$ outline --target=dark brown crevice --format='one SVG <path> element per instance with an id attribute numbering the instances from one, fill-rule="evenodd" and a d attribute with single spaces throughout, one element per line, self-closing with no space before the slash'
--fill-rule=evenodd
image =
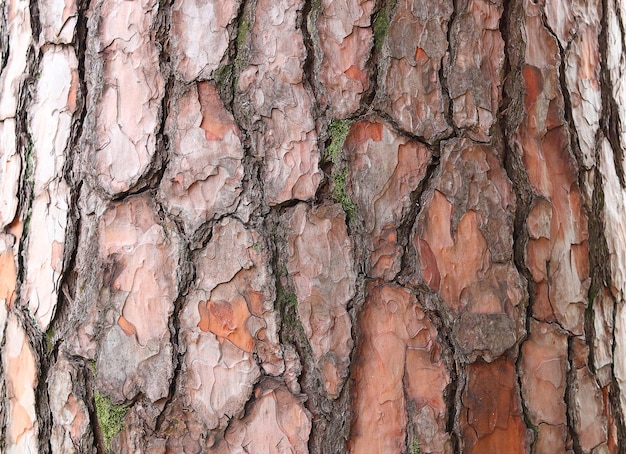
<path id="1" fill-rule="evenodd" d="M 251 32 L 254 25 L 255 18 L 253 13 L 256 6 L 256 0 L 242 0 L 240 6 L 235 23 L 237 24 L 236 29 L 234 45 L 232 52 L 233 56 L 232 83 L 232 88 L 233 98 L 230 104 L 234 118 L 242 133 L 243 145 L 247 152 L 252 146 L 250 132 L 255 130 L 253 117 L 255 116 L 251 103 L 247 96 L 240 92 L 237 85 L 238 79 L 242 71 L 246 68 L 251 50 L 250 41 Z"/>
<path id="2" fill-rule="evenodd" d="M 524 43 L 522 30 L 524 17 L 523 0 L 517 0 L 509 2 L 504 1 L 499 29 L 504 42 L 504 52 L 505 60 L 503 69 L 507 75 L 503 85 L 502 98 L 496 127 L 500 128 L 504 153 L 504 168 L 512 184 L 516 199 L 513 229 L 513 263 L 519 274 L 525 278 L 527 295 L 526 305 L 525 328 L 526 334 L 516 342 L 517 355 L 515 366 L 517 378 L 516 394 L 520 402 L 524 424 L 536 434 L 537 429 L 532 422 L 522 391 L 523 387 L 521 374 L 523 353 L 522 346 L 529 336 L 533 301 L 531 296 L 533 292 L 533 280 L 530 271 L 526 266 L 525 259 L 528 236 L 526 222 L 534 196 L 519 150 L 514 138 L 523 120 L 525 88 L 521 71 L 525 56 Z M 529 448 L 533 453 L 536 438 L 529 440 Z"/>
<path id="3" fill-rule="evenodd" d="M 572 449 L 574 454 L 583 454 L 583 452 L 577 431 L 576 430 L 576 416 L 574 413 L 575 399 L 574 390 L 576 379 L 577 369 L 574 360 L 575 354 L 573 345 L 575 340 L 573 336 L 569 335 L 568 340 L 567 365 L 567 369 L 565 393 L 566 415 L 568 437 L 572 444 Z"/>
<path id="4" fill-rule="evenodd" d="M 316 53 L 315 39 L 312 34 L 313 33 L 308 26 L 308 21 L 313 19 L 313 16 L 320 11 L 315 11 L 314 0 L 305 0 L 301 10 L 299 11 L 296 23 L 296 27 L 300 30 L 305 48 L 306 55 L 302 67 L 305 88 L 309 89 L 313 95 L 313 118 L 319 118 L 322 110 L 320 104 L 321 94 L 318 93 L 319 85 L 316 81 L 317 72 L 316 69 L 316 62 L 319 57 Z"/>
<path id="5" fill-rule="evenodd" d="M 38 442 L 40 454 L 47 454 L 52 452 L 51 442 L 50 441 L 53 423 L 51 409 L 50 411 L 46 376 L 47 377 L 50 366 L 50 359 L 47 355 L 45 333 L 41 332 L 28 312 L 27 308 L 19 309 L 19 298 L 13 311 L 26 336 L 30 348 L 34 357 L 37 376 L 37 385 L 34 390 L 36 418 Z"/>
<path id="6" fill-rule="evenodd" d="M 591 208 L 588 225 L 589 235 L 589 260 L 591 285 L 588 293 L 589 299 L 585 315 L 585 332 L 586 342 L 589 347 L 589 367 L 592 373 L 596 374 L 594 344 L 593 340 L 596 336 L 594 324 L 594 300 L 603 288 L 608 288 L 611 282 L 610 255 L 606 239 L 604 235 L 605 229 L 604 212 L 605 208 L 604 193 L 602 186 L 602 176 L 599 168 L 593 169 L 595 186 L 593 190 Z M 599 152 L 602 145 L 600 135 L 596 145 L 596 162 L 599 158 Z M 613 326 L 615 326 L 615 309 L 613 315 Z M 616 339 L 613 333 L 612 338 Z"/>
<path id="7" fill-rule="evenodd" d="M 39 10 L 39 0 L 30 0 L 29 6 L 30 18 L 30 22 L 32 34 L 35 43 L 37 42 L 41 33 L 41 26 Z M 34 74 L 33 72 L 29 74 Z M 5 29 L 1 29 L 4 31 Z"/>
<path id="8" fill-rule="evenodd" d="M 416 291 L 418 286 L 412 285 L 415 280 L 415 275 L 417 258 L 415 248 L 411 243 L 411 238 L 415 231 L 420 218 L 426 209 L 430 201 L 430 196 L 434 192 L 436 178 L 441 174 L 441 164 L 440 160 L 441 152 L 441 145 L 439 145 L 434 153 L 429 146 L 432 155 L 424 176 L 418 186 L 410 195 L 411 204 L 408 212 L 397 229 L 398 242 L 402 249 L 400 272 L 395 280 L 402 286 L 412 286 Z"/>
<path id="9" fill-rule="evenodd" d="M 320 372 L 317 368 L 314 356 L 298 315 L 297 301 L 292 280 L 286 269 L 287 245 L 285 228 L 279 216 L 284 212 L 284 207 L 274 207 L 269 215 L 265 217 L 264 231 L 272 232 L 269 244 L 272 251 L 272 267 L 275 277 L 276 296 L 275 309 L 278 321 L 278 334 L 281 345 L 293 346 L 298 356 L 301 367 L 298 383 L 301 388 L 301 399 L 312 417 L 308 446 L 310 452 L 344 452 L 350 423 L 348 418 L 350 394 L 349 376 L 346 378 L 340 394 L 335 400 L 329 399 L 326 394 Z"/>
<path id="10" fill-rule="evenodd" d="M 450 367 L 451 375 L 451 382 L 449 386 L 447 403 L 450 409 L 448 416 L 447 429 L 451 435 L 451 439 L 454 447 L 454 452 L 462 452 L 465 448 L 464 442 L 465 438 L 460 426 L 461 416 L 461 412 L 467 411 L 463 405 L 463 393 L 468 385 L 468 380 L 467 369 L 455 359 L 454 362 L 454 368 Z M 448 343 L 452 346 L 452 342 Z"/>
<path id="11" fill-rule="evenodd" d="M 387 33 L 377 36 L 376 29 L 376 23 L 388 26 L 392 20 L 398 5 L 398 0 L 377 0 L 370 19 L 372 31 L 372 48 L 367 62 L 364 67 L 370 71 L 369 80 L 370 84 L 369 89 L 364 92 L 362 96 L 361 103 L 362 111 L 369 113 L 374 112 L 372 106 L 381 103 L 376 100 L 381 96 L 384 90 L 384 83 L 383 78 L 387 71 L 386 67 L 383 71 L 383 65 L 388 66 L 389 56 L 385 57 L 384 47 Z M 381 95 L 378 94 L 380 88 Z M 384 27 L 381 25 L 381 31 Z"/>
<path id="12" fill-rule="evenodd" d="M 602 108 L 602 115 L 600 115 L 600 127 L 610 144 L 613 151 L 614 165 L 621 187 L 626 189 L 626 176 L 623 164 L 624 160 L 624 149 L 622 146 L 620 137 L 621 121 L 619 115 L 620 108 L 613 96 L 612 91 L 614 83 L 607 67 L 609 42 L 608 29 L 608 3 L 612 0 L 602 0 L 602 15 L 599 39 L 600 63 L 600 77 Z M 622 37 L 623 48 L 626 35 L 622 23 L 618 20 Z"/>
<path id="13" fill-rule="evenodd" d="M 11 51 L 10 46 L 10 40 L 9 33 L 3 32 L 5 33 L 0 33 L 0 74 L 2 74 L 8 62 L 9 56 Z M 8 30 L 8 26 L 6 14 L 7 3 L 5 1 L 0 8 L 0 30 Z"/>
<path id="14" fill-rule="evenodd" d="M 164 79 L 164 92 L 161 100 L 160 113 L 160 122 L 156 137 L 155 151 L 151 165 L 152 171 L 145 177 L 149 182 L 146 188 L 158 188 L 167 167 L 169 160 L 169 149 L 170 139 L 166 128 L 167 120 L 170 114 L 171 104 L 171 94 L 175 91 L 173 90 L 175 75 L 172 67 L 168 34 L 171 29 L 171 10 L 174 0 L 160 3 L 158 13 L 155 21 L 157 25 L 155 39 L 158 44 L 160 49 L 159 56 L 159 63 L 160 71 Z"/>
<path id="15" fill-rule="evenodd" d="M 608 12 L 610 0 L 602 0 L 602 14 L 599 41 L 600 80 L 602 105 L 602 113 L 600 117 L 600 129 L 612 148 L 614 166 L 621 188 L 626 190 L 626 177 L 623 165 L 624 155 L 620 137 L 621 121 L 619 117 L 619 107 L 612 93 L 613 82 L 607 66 L 609 41 L 608 28 Z M 592 287 L 598 281 L 608 287 L 612 284 L 611 277 L 608 247 L 604 235 L 605 228 L 604 221 L 604 195 L 600 173 L 596 168 L 596 181 L 594 193 L 593 213 L 590 224 L 590 249 L 600 253 L 591 255 Z M 622 412 L 620 400 L 621 390 L 612 365 L 611 370 L 611 381 L 609 393 L 610 410 L 614 416 L 617 433 L 617 440 L 626 440 L 626 416 Z M 616 342 L 615 331 L 617 323 L 618 301 L 614 298 L 613 310 L 612 357 L 615 358 Z M 596 160 L 598 160 L 602 145 L 602 134 L 598 134 L 596 146 Z M 626 34 L 623 23 L 618 20 L 623 47 Z M 593 352 L 593 343 L 589 349 Z"/>
<path id="16" fill-rule="evenodd" d="M 414 275 L 416 271 L 416 263 L 417 259 L 415 249 L 412 244 L 411 239 L 415 231 L 421 215 L 424 211 L 430 195 L 435 190 L 434 186 L 436 177 L 441 173 L 441 163 L 439 159 L 440 152 L 436 155 L 431 150 L 431 158 L 426 169 L 426 173 L 415 190 L 411 192 L 410 197 L 411 204 L 408 211 L 397 228 L 397 242 L 401 249 L 400 266 L 400 271 L 395 279 L 400 285 L 405 286 L 414 280 Z"/>
<path id="17" fill-rule="evenodd" d="M 440 82 L 443 107 L 443 112 L 446 122 L 452 130 L 452 133 L 440 140 L 443 140 L 454 137 L 462 137 L 461 131 L 457 126 L 454 120 L 454 104 L 450 94 L 446 73 L 450 71 L 446 66 L 446 59 L 448 65 L 452 65 L 454 57 L 445 58 L 445 56 L 440 63 L 440 68 L 438 73 L 438 77 Z M 459 0 L 453 0 L 453 11 L 447 23 L 447 55 L 454 55 L 455 51 L 453 43 L 458 41 L 453 36 L 456 27 L 457 29 L 457 18 L 460 14 L 459 9 Z"/>
<path id="18" fill-rule="evenodd" d="M 62 174 L 70 189 L 70 199 L 68 203 L 67 223 L 63 254 L 63 264 L 62 271 L 59 281 L 59 287 L 55 313 L 51 320 L 49 329 L 56 333 L 51 340 L 55 351 L 58 351 L 59 344 L 65 337 L 67 329 L 61 330 L 56 327 L 67 325 L 71 314 L 75 284 L 75 274 L 70 271 L 74 269 L 76 255 L 79 245 L 78 237 L 81 227 L 81 216 L 79 211 L 78 202 L 83 183 L 75 171 L 74 167 L 77 163 L 77 156 L 79 152 L 79 142 L 82 134 L 86 113 L 86 100 L 87 92 L 85 68 L 85 56 L 87 29 L 87 16 L 90 0 L 80 0 L 77 4 L 77 21 L 73 47 L 75 51 L 78 64 L 77 68 L 79 85 L 76 101 L 76 110 L 72 118 L 67 146 L 65 150 L 65 160 Z"/>
<path id="19" fill-rule="evenodd" d="M 170 340 L 172 347 L 173 374 L 170 380 L 168 396 L 164 398 L 161 410 L 155 422 L 155 432 L 159 431 L 164 423 L 168 408 L 173 402 L 176 396 L 178 390 L 179 379 L 184 361 L 180 346 L 182 342 L 181 336 L 180 315 L 184 307 L 187 295 L 194 281 L 196 272 L 192 255 L 187 242 L 182 240 L 181 245 L 179 259 L 177 268 L 178 274 L 177 279 L 178 293 L 177 297 L 173 303 L 173 310 L 168 322 L 168 327 L 170 334 Z M 170 227 L 178 229 L 176 233 L 181 239 L 185 238 L 182 231 L 175 223 L 167 213 L 161 203 L 156 201 L 158 219 L 170 219 Z M 167 225 L 163 225 L 164 229 Z"/>

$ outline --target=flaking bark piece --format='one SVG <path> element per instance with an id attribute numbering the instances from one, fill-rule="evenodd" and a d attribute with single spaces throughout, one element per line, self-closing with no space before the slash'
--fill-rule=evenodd
<path id="1" fill-rule="evenodd" d="M 195 255 L 196 278 L 185 301 L 181 317 L 180 340 L 184 355 L 180 384 L 182 393 L 182 405 L 190 411 L 187 425 L 201 424 L 195 430 L 197 437 L 213 429 L 223 430 L 231 417 L 240 417 L 256 383 L 261 375 L 261 370 L 255 359 L 255 355 L 266 374 L 279 375 L 285 370 L 273 312 L 274 290 L 267 264 L 269 260 L 263 240 L 256 230 L 247 229 L 236 219 L 226 218 L 214 226 L 211 241 Z M 188 435 L 173 428 L 176 438 L 182 439 Z"/>
<path id="2" fill-rule="evenodd" d="M 413 401 L 416 418 L 414 422 L 422 452 L 452 454 L 450 435 L 446 430 L 447 410 L 445 391 L 450 381 L 450 376 L 442 356 L 442 350 L 437 337 L 437 331 L 423 311 L 415 296 L 406 289 L 396 285 L 372 283 L 367 287 L 367 297 L 359 316 L 359 339 L 352 374 L 353 385 L 351 389 L 353 401 L 352 423 L 349 441 L 349 450 L 354 453 L 367 452 L 402 452 L 405 444 L 407 421 L 407 401 Z"/>
<path id="3" fill-rule="evenodd" d="M 172 7 L 171 19 L 172 25 L 171 42 L 173 59 L 177 71 L 186 82 L 208 79 L 212 72 L 218 69 L 229 45 L 230 39 L 229 27 L 235 20 L 239 10 L 240 0 L 210 0 L 206 1 L 186 0 L 176 0 Z"/>
<path id="4" fill-rule="evenodd" d="M 70 47 L 49 46 L 44 49 L 40 64 L 41 70 L 36 87 L 35 103 L 31 106 L 29 122 L 32 140 L 33 175 L 34 179 L 29 228 L 25 251 L 25 278 L 23 286 L 23 304 L 27 304 L 40 329 L 46 332 L 55 313 L 63 270 L 66 233 L 70 206 L 70 186 L 63 175 L 72 124 L 79 89 L 78 60 Z"/>
<path id="5" fill-rule="evenodd" d="M 250 53 L 247 66 L 239 75 L 237 88 L 239 101 L 247 116 L 246 120 L 254 131 L 252 135 L 253 154 L 263 162 L 263 177 L 266 201 L 272 206 L 291 200 L 308 200 L 314 196 L 322 177 L 318 164 L 320 156 L 318 148 L 316 127 L 312 112 L 314 100 L 312 93 L 305 83 L 303 67 L 306 57 L 306 51 L 301 31 L 298 27 L 299 14 L 304 2 L 300 0 L 258 0 L 250 33 Z"/>
<path id="6" fill-rule="evenodd" d="M 511 184 L 494 150 L 466 139 L 453 139 L 445 144 L 441 158 L 441 169 L 434 177 L 433 185 L 415 225 L 413 244 L 417 253 L 418 265 L 417 282 L 423 283 L 439 295 L 441 307 L 447 315 L 444 319 L 452 334 L 453 341 L 459 348 L 459 353 L 471 363 L 480 356 L 490 363 L 518 342 L 525 334 L 525 305 L 527 297 L 524 280 L 515 267 L 512 255 L 513 218 L 515 199 Z"/>
<path id="7" fill-rule="evenodd" d="M 467 131 L 468 137 L 478 141 L 485 142 L 489 140 L 491 127 L 496 120 L 501 98 L 502 72 L 505 59 L 504 44 L 499 28 L 501 16 L 504 8 L 502 0 L 464 0 L 457 5 L 457 14 L 451 27 L 451 52 L 449 65 L 446 66 L 446 76 L 448 89 L 453 106 L 453 118 L 456 126 Z"/>
<path id="8" fill-rule="evenodd" d="M 64 350 L 59 355 L 57 360 L 49 372 L 47 384 L 50 401 L 50 409 L 52 416 L 52 432 L 50 438 L 52 452 L 74 454 L 96 452 L 90 419 L 89 411 L 85 402 L 86 395 L 85 384 L 81 377 L 80 366 L 68 359 Z"/>
<path id="9" fill-rule="evenodd" d="M 527 173 L 529 182 L 537 197 L 533 202 L 529 216 L 529 225 L 537 226 L 539 231 L 529 230 L 529 239 L 526 250 L 526 263 L 536 284 L 533 293 L 533 316 L 540 320 L 557 322 L 565 329 L 576 335 L 582 334 L 587 295 L 590 283 L 589 270 L 587 219 L 579 186 L 577 165 L 570 147 L 570 140 L 564 115 L 564 99 L 560 90 L 559 75 L 561 63 L 557 40 L 543 22 L 542 5 L 526 2 L 524 32 L 529 38 L 526 43 L 525 61 L 522 68 L 523 81 L 526 91 L 523 98 L 524 110 L 522 121 L 513 137 L 513 143 L 520 156 Z"/>
<path id="10" fill-rule="evenodd" d="M 152 0 L 129 1 L 101 0 L 91 6 L 86 61 L 87 68 L 98 68 L 99 77 L 95 79 L 89 78 L 87 85 L 88 98 L 89 120 L 94 124 L 88 124 L 83 137 L 87 158 L 84 163 L 84 170 L 86 174 L 95 176 L 97 185 L 110 195 L 116 195 L 135 187 L 149 170 L 156 150 L 157 135 L 161 120 L 161 102 L 164 95 L 164 79 L 160 72 L 159 47 L 153 38 L 152 23 L 158 14 L 159 2 Z"/>
<path id="11" fill-rule="evenodd" d="M 319 80 L 327 94 L 327 100 L 332 116 L 336 118 L 346 118 L 358 111 L 363 93 L 369 89 L 371 75 L 367 64 L 373 44 L 373 33 L 371 27 L 371 16 L 375 1 L 370 0 L 322 0 L 320 7 L 320 12 L 315 24 L 316 38 L 321 52 L 315 54 L 316 60 L 316 65 L 319 69 Z"/>
<path id="12" fill-rule="evenodd" d="M 351 321 L 346 307 L 355 294 L 356 274 L 353 267 L 353 245 L 347 233 L 344 212 L 339 204 L 325 205 L 308 210 L 306 204 L 300 203 L 285 215 L 285 222 L 288 229 L 289 256 L 286 267 L 292 277 L 298 302 L 297 307 L 298 317 L 312 350 L 316 365 L 323 378 L 323 385 L 330 398 L 337 398 L 347 377 L 353 343 L 351 335 Z"/>
<path id="13" fill-rule="evenodd" d="M 169 212 L 182 219 L 187 234 L 192 235 L 198 227 L 207 221 L 219 216 L 232 213 L 237 207 L 242 189 L 243 169 L 242 161 L 244 155 L 239 130 L 231 114 L 225 108 L 214 86 L 208 82 L 200 82 L 193 85 L 175 102 L 175 106 L 167 121 L 167 127 L 172 138 L 170 152 L 170 158 L 161 181 L 159 195 Z"/>
<path id="14" fill-rule="evenodd" d="M 344 148 L 348 164 L 348 181 L 347 188 L 363 219 L 366 248 L 370 254 L 367 273 L 371 278 L 382 278 L 391 282 L 400 271 L 403 251 L 398 241 L 398 228 L 405 220 L 412 207 L 412 194 L 424 179 L 431 154 L 427 147 L 420 143 L 397 134 L 389 124 L 377 118 L 357 122 L 353 124 L 344 144 Z"/>
<path id="15" fill-rule="evenodd" d="M 389 59 L 382 76 L 385 96 L 382 100 L 384 109 L 405 131 L 421 137 L 431 143 L 449 135 L 451 128 L 445 117 L 447 101 L 444 97 L 439 73 L 448 48 L 447 34 L 449 21 L 454 9 L 453 0 L 413 0 L 415 1 L 401 1 L 390 24 L 385 46 Z"/>
<path id="16" fill-rule="evenodd" d="M 240 420 L 232 420 L 224 437 L 224 442 L 216 452 L 239 454 L 248 453 L 253 454 L 290 452 L 296 454 L 305 454 L 309 452 L 307 444 L 311 428 L 311 416 L 299 399 L 288 391 L 286 387 L 277 380 L 269 378 L 264 380 L 256 387 L 253 399 L 245 417 Z"/>
<path id="17" fill-rule="evenodd" d="M 6 320 L 6 329 L 3 325 L 5 343 L 2 348 L 2 356 L 5 391 L 3 406 L 6 410 L 7 424 L 4 432 L 6 454 L 21 454 L 27 452 L 39 452 L 39 423 L 35 400 L 35 392 L 38 382 L 37 363 L 36 358 L 29 344 L 27 335 L 15 314 L 9 314 Z"/>
<path id="18" fill-rule="evenodd" d="M 160 224 L 151 201 L 144 195 L 127 198 L 119 202 L 111 202 L 99 222 L 99 260 L 104 267 L 104 282 L 97 305 L 105 317 L 97 358 L 97 381 L 98 389 L 117 403 L 131 400 L 141 391 L 152 403 L 167 396 L 174 369 L 172 358 L 173 350 L 170 337 L 169 324 L 178 292 L 179 238 Z"/>

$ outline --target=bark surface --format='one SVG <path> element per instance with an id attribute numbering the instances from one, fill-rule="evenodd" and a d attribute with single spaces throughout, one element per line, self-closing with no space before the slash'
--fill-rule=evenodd
<path id="1" fill-rule="evenodd" d="M 626 338 L 626 5 L 618 0 L 135 0 L 4 0 L 0 16 L 0 452 L 81 453 L 517 453 L 618 454 L 626 445 Z"/>

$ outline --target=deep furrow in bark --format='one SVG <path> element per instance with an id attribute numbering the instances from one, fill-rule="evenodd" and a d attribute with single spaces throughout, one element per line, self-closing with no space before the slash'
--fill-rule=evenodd
<path id="1" fill-rule="evenodd" d="M 500 109 L 500 120 L 499 124 L 503 138 L 504 158 L 505 170 L 515 189 L 516 199 L 513 240 L 513 251 L 514 263 L 518 271 L 525 279 L 527 283 L 526 288 L 529 296 L 526 309 L 526 336 L 519 342 L 516 362 L 515 362 L 517 394 L 521 393 L 522 385 L 521 375 L 522 367 L 522 356 L 520 347 L 529 337 L 532 305 L 532 277 L 525 263 L 525 252 L 528 236 L 526 229 L 526 222 L 530 209 L 530 205 L 532 198 L 532 190 L 518 153 L 513 152 L 510 138 L 521 122 L 522 108 L 522 95 L 521 88 L 523 84 L 521 73 L 521 63 L 524 58 L 524 51 L 520 44 L 522 39 L 519 18 L 522 14 L 522 1 L 504 2 L 504 9 L 500 24 L 500 29 L 504 42 L 506 80 L 503 84 L 503 97 Z M 536 438 L 536 429 L 531 422 L 528 409 L 525 400 L 521 399 L 524 422 L 527 428 L 532 429 Z M 536 439 L 530 439 L 529 443 L 532 453 L 532 447 Z"/>
<path id="2" fill-rule="evenodd" d="M 608 9 L 610 0 L 602 0 L 602 9 L 603 13 L 601 22 L 602 26 L 600 31 L 599 40 L 601 75 L 600 79 L 601 85 L 603 115 L 601 117 L 600 126 L 611 145 L 613 151 L 614 165 L 622 188 L 626 188 L 626 176 L 624 166 L 624 147 L 626 144 L 621 144 L 620 133 L 620 119 L 618 113 L 620 109 L 612 93 L 612 87 L 616 81 L 613 81 L 607 67 L 608 58 L 609 40 L 608 32 L 609 28 L 608 23 Z M 624 47 L 626 40 L 626 34 L 623 29 L 620 29 L 622 36 L 622 42 Z M 622 27 L 623 25 L 619 20 L 618 22 Z M 619 4 L 615 1 L 615 5 Z"/>

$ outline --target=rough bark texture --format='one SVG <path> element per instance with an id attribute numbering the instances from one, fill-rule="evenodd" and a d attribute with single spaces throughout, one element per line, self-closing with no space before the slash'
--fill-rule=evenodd
<path id="1" fill-rule="evenodd" d="M 0 18 L 0 452 L 84 453 L 109 452 L 184 453 L 534 453 L 617 454 L 626 448 L 626 229 L 626 5 L 618 0 L 227 0 L 4 0 Z"/>

